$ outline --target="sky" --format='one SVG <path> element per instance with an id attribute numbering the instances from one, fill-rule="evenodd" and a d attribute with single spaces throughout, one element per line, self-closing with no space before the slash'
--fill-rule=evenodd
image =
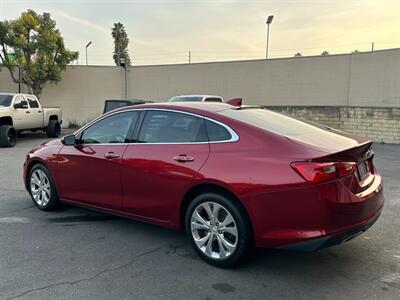
<path id="1" fill-rule="evenodd" d="M 400 0 L 296 0 L 265 1 L 257 0 L 151 0 L 143 1 L 134 0 L 98 1 L 86 0 L 32 0 L 28 1 L 8 0 L 0 0 L 0 20 L 17 18 L 24 10 L 33 9 L 39 13 L 49 12 L 63 35 L 68 48 L 80 52 L 79 64 L 85 64 L 85 45 L 92 40 L 92 44 L 88 49 L 88 63 L 95 65 L 112 65 L 113 40 L 110 33 L 114 22 L 120 22 L 125 25 L 130 41 L 129 52 L 134 65 L 187 63 L 190 50 L 192 62 L 256 59 L 265 58 L 266 32 L 265 18 L 269 15 L 275 15 L 270 28 L 269 58 L 289 57 L 299 52 L 303 55 L 317 55 L 326 50 L 331 54 L 346 53 L 356 50 L 370 52 L 372 41 L 376 50 L 390 48 L 400 48 Z"/>

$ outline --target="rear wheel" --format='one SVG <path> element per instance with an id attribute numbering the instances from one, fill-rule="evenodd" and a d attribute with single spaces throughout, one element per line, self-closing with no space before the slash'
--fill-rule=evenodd
<path id="1" fill-rule="evenodd" d="M 0 127 L 0 146 L 3 147 L 13 147 L 16 145 L 17 133 L 13 126 L 9 125 L 3 125 L 1 126 Z"/>
<path id="2" fill-rule="evenodd" d="M 196 197 L 189 206 L 186 213 L 185 222 L 187 232 L 192 243 L 193 248 L 202 259 L 211 264 L 220 267 L 231 267 L 239 263 L 245 256 L 250 244 L 250 229 L 247 224 L 245 214 L 242 208 L 233 201 L 224 196 L 214 193 L 206 193 Z"/>
<path id="3" fill-rule="evenodd" d="M 56 120 L 50 120 L 48 125 L 46 129 L 46 134 L 51 138 L 56 138 L 60 136 L 61 132 L 61 127 L 60 123 Z"/>
<path id="4" fill-rule="evenodd" d="M 54 181 L 50 173 L 46 167 L 41 164 L 37 164 L 30 171 L 28 180 L 29 190 L 32 199 L 35 205 L 41 210 L 47 211 L 51 211 L 57 209 L 59 205 L 59 200 L 55 186 Z"/>

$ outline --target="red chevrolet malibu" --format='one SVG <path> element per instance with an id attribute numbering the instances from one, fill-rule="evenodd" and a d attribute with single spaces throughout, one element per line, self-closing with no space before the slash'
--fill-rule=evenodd
<path id="1" fill-rule="evenodd" d="M 238 107 L 220 103 L 167 103 L 163 104 L 147 104 L 115 110 L 98 118 L 71 135 L 44 144 L 30 151 L 24 165 L 24 181 L 35 205 L 42 210 L 54 210 L 63 202 L 186 231 L 195 251 L 206 261 L 217 266 L 228 267 L 237 264 L 252 246 L 312 250 L 345 242 L 368 229 L 378 218 L 383 207 L 382 179 L 373 163 L 373 154 L 370 141 L 320 125 L 307 123 L 258 107 Z"/>

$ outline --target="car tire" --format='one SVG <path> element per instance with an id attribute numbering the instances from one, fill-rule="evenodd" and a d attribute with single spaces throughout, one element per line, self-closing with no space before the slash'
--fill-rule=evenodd
<path id="1" fill-rule="evenodd" d="M 1 126 L 0 127 L 0 146 L 3 147 L 13 147 L 16 145 L 17 133 L 13 126 L 9 125 L 3 125 Z"/>
<path id="2" fill-rule="evenodd" d="M 60 136 L 61 132 L 61 127 L 60 123 L 56 120 L 50 120 L 46 129 L 46 133 L 49 138 L 56 138 Z"/>
<path id="3" fill-rule="evenodd" d="M 214 193 L 205 193 L 196 197 L 189 205 L 185 217 L 185 228 L 194 249 L 199 256 L 205 261 L 217 267 L 228 268 L 232 267 L 240 263 L 246 256 L 251 244 L 251 229 L 244 210 L 236 201 L 220 194 Z M 217 217 L 210 216 L 214 209 Z M 200 222 L 196 213 L 203 219 Z M 207 205 L 209 209 L 207 214 Z"/>
<path id="4" fill-rule="evenodd" d="M 28 182 L 28 189 L 35 206 L 44 211 L 51 211 L 55 210 L 59 208 L 60 204 L 54 180 L 49 171 L 43 164 L 37 164 L 29 171 Z"/>

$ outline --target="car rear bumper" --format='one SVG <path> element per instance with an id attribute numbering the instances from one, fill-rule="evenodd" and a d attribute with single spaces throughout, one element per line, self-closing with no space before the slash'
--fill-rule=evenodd
<path id="1" fill-rule="evenodd" d="M 348 241 L 358 236 L 368 230 L 378 219 L 380 215 L 380 211 L 379 214 L 371 220 L 369 220 L 366 224 L 349 229 L 346 231 L 309 240 L 280 247 L 279 248 L 287 250 L 304 251 L 313 251 L 324 248 L 340 244 Z"/>
<path id="2" fill-rule="evenodd" d="M 249 203 L 255 231 L 255 238 L 257 247 L 313 250 L 342 243 L 365 231 L 376 222 L 383 208 L 384 202 L 382 180 L 380 175 L 376 173 L 373 183 L 364 191 L 358 194 L 354 194 L 343 186 L 340 181 L 300 189 L 255 195 L 251 198 Z"/>

